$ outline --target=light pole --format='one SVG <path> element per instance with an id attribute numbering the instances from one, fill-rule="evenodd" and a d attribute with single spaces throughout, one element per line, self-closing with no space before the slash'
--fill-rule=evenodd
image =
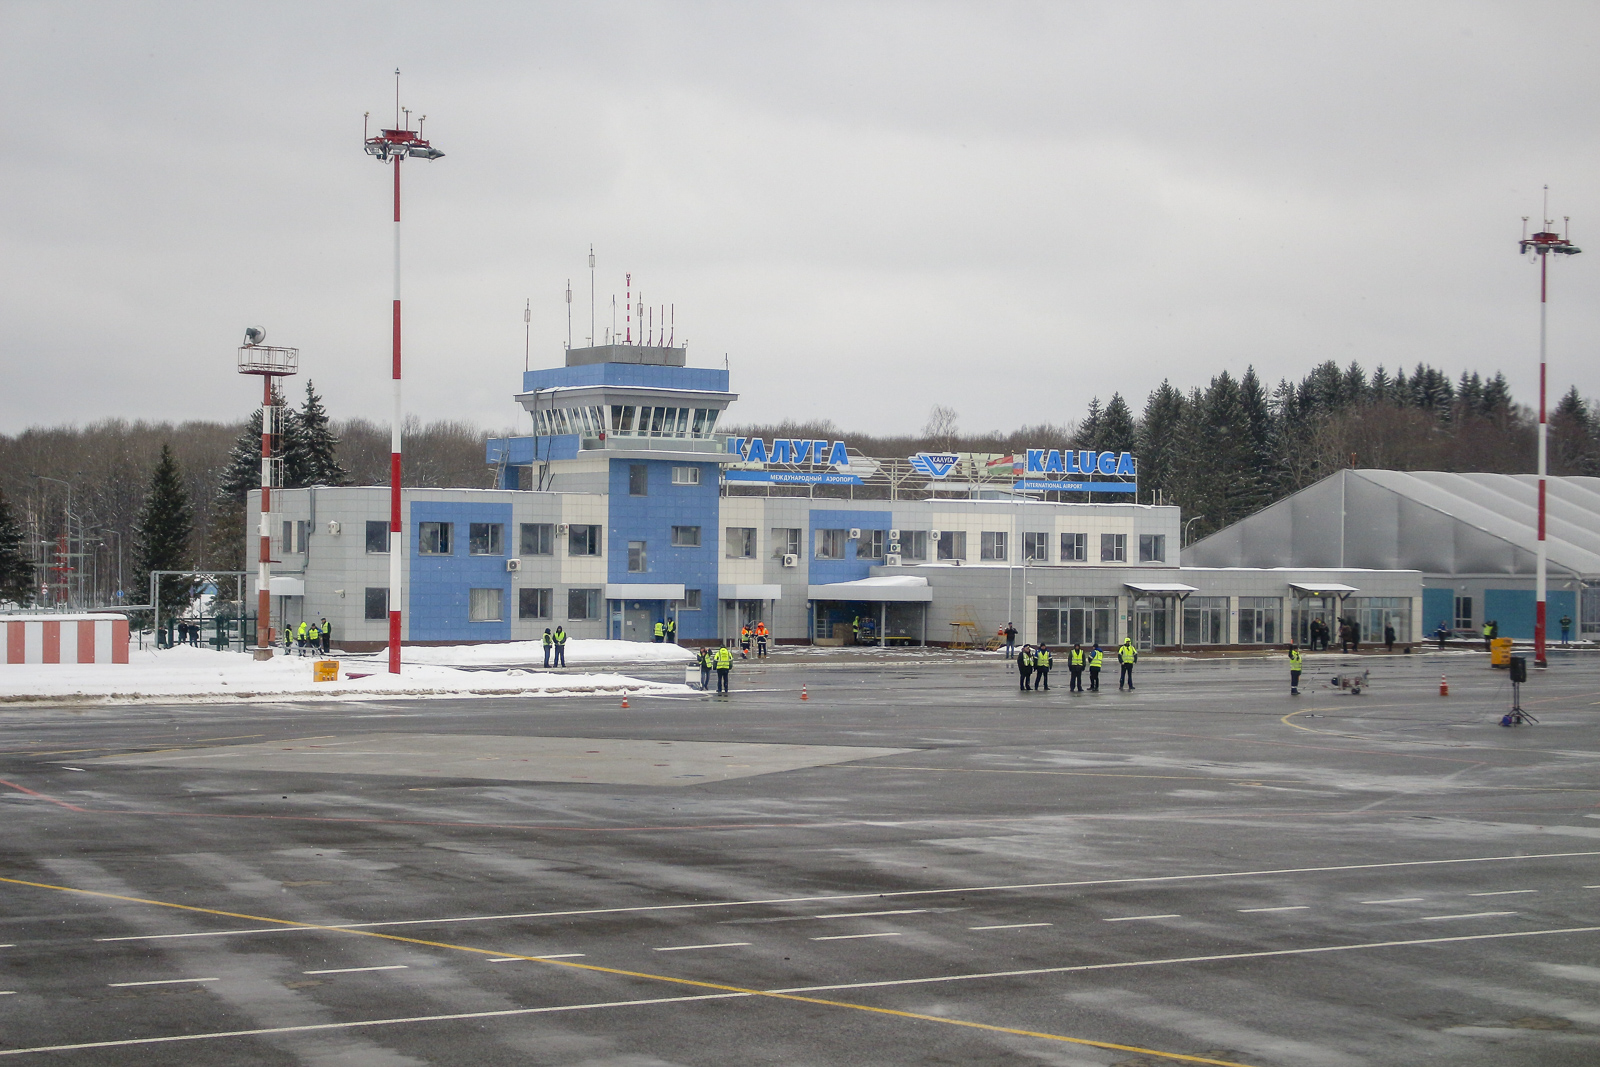
<path id="1" fill-rule="evenodd" d="M 1189 543 L 1189 528 L 1195 522 L 1204 520 L 1205 516 L 1201 515 L 1197 515 L 1190 518 L 1184 522 L 1183 531 L 1183 536 L 1181 539 L 1180 550 Z"/>
<path id="2" fill-rule="evenodd" d="M 1524 217 L 1524 238 L 1518 244 L 1522 253 L 1537 257 L 1540 268 L 1539 362 L 1539 411 L 1537 465 L 1537 514 L 1535 644 L 1534 665 L 1546 668 L 1547 558 L 1546 529 L 1547 465 L 1547 407 L 1546 398 L 1547 376 L 1546 352 L 1547 344 L 1547 268 L 1550 254 L 1573 255 L 1582 251 L 1565 237 L 1553 232 L 1553 219 L 1543 218 L 1543 228 L 1530 237 L 1526 235 L 1526 217 Z M 1544 211 L 1548 212 L 1548 186 Z"/>
<path id="3" fill-rule="evenodd" d="M 388 608 L 389 633 L 388 668 L 391 674 L 400 674 L 400 648 L 402 633 L 402 580 L 405 539 L 402 528 L 401 480 L 402 456 L 401 184 L 401 163 L 407 156 L 430 160 L 443 157 L 444 153 L 421 138 L 421 120 L 417 132 L 409 131 L 409 111 L 402 126 L 399 99 L 399 69 L 396 74 L 395 128 L 381 130 L 377 137 L 364 136 L 364 151 L 382 163 L 393 165 L 393 196 L 394 252 L 392 314 L 392 376 L 393 401 L 391 435 L 389 573 Z"/>
<path id="4" fill-rule="evenodd" d="M 65 515 L 66 529 L 64 550 L 58 550 L 58 561 L 56 569 L 60 572 L 60 578 L 62 589 L 62 599 L 70 603 L 71 598 L 72 550 L 72 484 L 65 480 L 33 473 L 32 477 L 41 481 L 58 483 L 66 487 L 66 506 Z"/>
<path id="5" fill-rule="evenodd" d="M 273 463 L 273 438 L 283 433 L 283 420 L 279 405 L 274 404 L 274 379 L 297 374 L 299 349 L 263 345 L 266 333 L 256 326 L 246 329 L 244 343 L 237 351 L 238 373 L 259 375 L 263 380 L 263 399 L 261 411 L 261 479 L 258 529 L 257 596 L 257 637 L 254 655 L 258 660 L 270 659 L 272 655 L 271 610 L 270 584 L 272 504 L 272 489 L 275 482 Z"/>

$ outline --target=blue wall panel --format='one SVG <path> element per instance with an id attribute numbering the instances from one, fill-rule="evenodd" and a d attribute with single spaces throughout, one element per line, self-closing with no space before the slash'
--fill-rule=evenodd
<path id="1" fill-rule="evenodd" d="M 514 549 L 517 532 L 512 526 L 512 508 L 510 504 L 413 501 L 411 505 L 409 533 L 410 578 L 407 589 L 408 639 L 415 641 L 474 641 L 507 640 L 511 637 L 510 620 L 516 610 L 505 554 L 490 556 L 469 556 L 470 522 L 503 524 L 503 549 Z M 468 615 L 471 588 L 501 588 L 503 620 L 496 622 L 471 622 Z M 452 555 L 422 555 L 418 552 L 420 523 L 452 522 Z"/>
<path id="2" fill-rule="evenodd" d="M 1418 630 L 1422 637 L 1431 639 L 1442 621 L 1447 629 L 1454 626 L 1454 602 L 1455 590 L 1451 588 L 1423 588 L 1423 617 L 1418 622 Z"/>
<path id="3" fill-rule="evenodd" d="M 600 386 L 620 386 L 682 389 L 713 392 L 728 391 L 729 371 L 721 369 L 664 366 L 643 364 L 599 363 L 579 366 L 526 371 L 524 375 L 524 391 L 561 387 Z"/>
<path id="4" fill-rule="evenodd" d="M 812 509 L 809 514 L 810 529 L 807 550 L 811 555 L 809 566 L 810 584 L 826 584 L 857 580 L 869 576 L 871 566 L 881 565 L 882 560 L 856 559 L 857 541 L 847 541 L 845 560 L 818 560 L 815 556 L 817 529 L 837 529 L 888 530 L 893 528 L 892 511 L 882 511 L 834 509 Z"/>
<path id="5" fill-rule="evenodd" d="M 702 610 L 679 613 L 679 639 L 711 639 L 716 637 L 718 576 L 722 548 L 717 464 L 646 460 L 612 459 L 609 480 L 609 517 L 606 549 L 609 583 L 683 584 L 687 590 L 701 589 Z M 672 526 L 699 526 L 702 532 L 699 548 L 672 547 Z M 628 542 L 645 541 L 648 570 L 644 573 L 628 572 Z M 629 495 L 629 466 L 643 464 L 648 470 L 648 495 Z M 673 466 L 699 468 L 699 485 L 673 485 Z"/>

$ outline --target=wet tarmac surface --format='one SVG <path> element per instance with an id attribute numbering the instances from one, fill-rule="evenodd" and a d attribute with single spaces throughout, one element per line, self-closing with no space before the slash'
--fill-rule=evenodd
<path id="1" fill-rule="evenodd" d="M 0 1058 L 67 1064 L 946 1064 L 1595 1065 L 1600 1052 L 1600 657 L 1558 655 L 1521 692 L 1538 725 L 1500 728 L 1511 690 L 1480 654 L 1310 658 L 1301 697 L 1289 697 L 1285 662 L 1255 658 L 1141 663 L 1134 692 L 1067 693 L 1065 669 L 1053 671 L 1051 692 L 1025 692 L 999 657 L 783 654 L 735 669 L 732 696 L 518 698 L 5 710 L 0 772 L 5 852 L 0 876 Z M 1370 668 L 1362 695 L 1334 692 L 1329 676 Z"/>

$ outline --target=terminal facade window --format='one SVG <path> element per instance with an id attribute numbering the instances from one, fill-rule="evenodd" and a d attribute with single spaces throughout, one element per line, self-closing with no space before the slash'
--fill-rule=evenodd
<path id="1" fill-rule="evenodd" d="M 1345 602 L 1347 617 L 1352 618 L 1360 628 L 1358 638 L 1362 642 L 1378 643 L 1384 641 L 1384 630 L 1386 626 L 1393 626 L 1397 641 L 1406 642 L 1411 640 L 1411 611 L 1412 603 L 1410 598 L 1352 597 Z"/>
<path id="2" fill-rule="evenodd" d="M 966 531 L 941 531 L 937 544 L 938 560 L 963 560 L 967 558 L 967 536 Z"/>
<path id="3" fill-rule="evenodd" d="M 520 528 L 520 536 L 519 555 L 553 555 L 554 523 L 521 523 Z"/>
<path id="4" fill-rule="evenodd" d="M 469 528 L 469 555 L 504 555 L 504 525 L 496 523 L 470 523 Z"/>
<path id="5" fill-rule="evenodd" d="M 1064 563 L 1071 562 L 1085 562 L 1087 558 L 1086 551 L 1087 535 L 1083 533 L 1062 533 L 1060 537 L 1061 550 L 1060 555 L 1060 561 Z"/>
<path id="6" fill-rule="evenodd" d="M 600 619 L 601 588 L 570 588 L 568 592 L 568 606 L 567 617 L 569 621 L 586 621 Z"/>
<path id="7" fill-rule="evenodd" d="M 307 543 L 310 531 L 310 525 L 309 521 L 284 520 L 282 524 L 282 552 L 287 553 L 304 553 L 307 549 Z"/>
<path id="8" fill-rule="evenodd" d="M 1007 533 L 1003 531 L 983 531 L 980 535 L 980 559 L 986 561 L 1006 561 L 1008 557 Z"/>
<path id="9" fill-rule="evenodd" d="M 418 524 L 419 554 L 426 555 L 453 555 L 453 524 L 444 522 L 422 522 Z"/>
<path id="10" fill-rule="evenodd" d="M 678 603 L 678 610 L 702 610 L 702 589 L 685 589 L 684 599 Z"/>
<path id="11" fill-rule="evenodd" d="M 553 590 L 549 588 L 523 588 L 518 590 L 518 616 L 523 619 L 548 619 L 552 617 Z"/>
<path id="12" fill-rule="evenodd" d="M 672 547 L 686 547 L 697 548 L 701 546 L 701 526 L 672 526 Z"/>
<path id="13" fill-rule="evenodd" d="M 849 531 L 845 529 L 818 529 L 816 533 L 815 558 L 825 560 L 841 560 L 846 558 L 846 547 Z"/>
<path id="14" fill-rule="evenodd" d="M 1127 534 L 1101 534 L 1101 562 L 1127 562 L 1126 546 Z"/>
<path id="15" fill-rule="evenodd" d="M 1044 532 L 1023 532 L 1023 552 L 1024 560 L 1028 562 L 1049 562 L 1049 534 Z"/>
<path id="16" fill-rule="evenodd" d="M 928 557 L 928 530 L 902 530 L 900 542 L 902 559 L 908 561 L 926 561 Z"/>
<path id="17" fill-rule="evenodd" d="M 364 618 L 369 621 L 381 621 L 388 618 L 388 594 L 389 590 L 385 587 L 366 587 L 365 591 Z"/>
<path id="18" fill-rule="evenodd" d="M 1274 597 L 1239 597 L 1238 644 L 1274 644 L 1278 642 L 1281 600 Z"/>
<path id="19" fill-rule="evenodd" d="M 582 525 L 574 524 L 569 526 L 569 539 L 568 552 L 569 556 L 601 556 L 602 539 L 601 534 L 602 527 L 598 525 Z"/>
<path id="20" fill-rule="evenodd" d="M 629 495 L 634 496 L 648 496 L 648 466 L 644 464 L 630 464 L 629 469 Z"/>
<path id="21" fill-rule="evenodd" d="M 1140 563 L 1165 562 L 1165 534 L 1140 534 L 1139 539 L 1139 559 Z"/>
<path id="22" fill-rule="evenodd" d="M 503 620 L 503 601 L 504 591 L 499 588 L 474 588 L 469 590 L 469 620 L 475 622 L 498 622 Z"/>
<path id="23" fill-rule="evenodd" d="M 366 533 L 365 540 L 366 544 L 365 551 L 369 554 L 387 554 L 389 550 L 389 522 L 385 520 L 368 520 L 365 525 Z"/>
<path id="24" fill-rule="evenodd" d="M 1473 598 L 1469 596 L 1454 596 L 1454 617 L 1453 626 L 1457 629 L 1473 630 L 1474 626 L 1473 621 Z"/>
<path id="25" fill-rule="evenodd" d="M 1072 596 L 1056 597 L 1042 596 L 1038 598 L 1037 621 L 1037 640 L 1046 645 L 1070 645 L 1076 643 L 1088 648 L 1097 643 L 1108 650 L 1116 644 L 1115 626 L 1118 612 L 1118 598 L 1113 596 Z"/>
<path id="26" fill-rule="evenodd" d="M 1228 597 L 1199 597 L 1190 595 L 1184 602 L 1183 615 L 1183 644 L 1188 645 L 1227 644 Z"/>
<path id="27" fill-rule="evenodd" d="M 771 528 L 772 558 L 779 559 L 786 555 L 800 555 L 803 551 L 803 530 L 799 528 Z"/>
<path id="28" fill-rule="evenodd" d="M 755 528 L 729 527 L 725 530 L 725 558 L 752 559 L 756 557 L 757 541 L 757 532 Z"/>
<path id="29" fill-rule="evenodd" d="M 633 573 L 643 573 L 647 571 L 647 543 L 643 541 L 628 541 L 628 572 Z"/>
<path id="30" fill-rule="evenodd" d="M 863 530 L 857 545 L 857 559 L 883 559 L 885 554 L 885 543 L 886 531 L 880 530 Z"/>
<path id="31" fill-rule="evenodd" d="M 700 484 L 701 469 L 697 467 L 689 466 L 673 466 L 672 471 L 672 484 L 677 485 L 696 485 Z"/>

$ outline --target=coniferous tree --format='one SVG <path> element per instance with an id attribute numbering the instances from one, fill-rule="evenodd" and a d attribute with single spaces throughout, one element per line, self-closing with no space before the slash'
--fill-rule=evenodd
<path id="1" fill-rule="evenodd" d="M 1100 452 L 1109 451 L 1117 453 L 1132 452 L 1135 446 L 1136 436 L 1133 414 L 1119 392 L 1114 394 L 1100 415 L 1097 438 L 1087 446 Z"/>
<path id="2" fill-rule="evenodd" d="M 1151 492 L 1159 490 L 1165 498 L 1171 499 L 1175 464 L 1178 454 L 1179 434 L 1184 416 L 1184 396 L 1165 379 L 1150 395 L 1137 428 L 1135 452 L 1138 458 L 1140 489 L 1148 502 Z"/>
<path id="3" fill-rule="evenodd" d="M 16 521 L 4 496 L 0 493 L 0 602 L 10 602 L 20 606 L 27 606 L 32 603 L 35 593 L 35 575 L 33 562 L 25 549 L 25 534 L 21 525 Z"/>
<path id="4" fill-rule="evenodd" d="M 1084 419 L 1079 425 L 1073 444 L 1080 449 L 1090 449 L 1094 448 L 1101 434 L 1101 423 L 1103 416 L 1103 410 L 1098 397 L 1092 397 Z"/>
<path id="5" fill-rule="evenodd" d="M 251 490 L 261 488 L 261 440 L 262 412 L 258 407 L 251 415 L 243 431 L 236 440 L 226 462 L 218 493 L 219 500 L 243 504 Z M 286 423 L 297 421 L 297 415 L 283 403 L 283 398 L 274 382 L 272 400 Z M 292 432 L 277 439 L 280 446 L 293 436 Z M 293 426 L 285 426 L 280 430 L 292 430 Z"/>
<path id="6" fill-rule="evenodd" d="M 300 410 L 286 429 L 284 444 L 285 486 L 295 488 L 316 485 L 344 485 L 348 479 L 348 471 L 337 462 L 336 453 L 339 440 L 332 432 L 329 419 L 320 396 L 314 391 L 314 383 L 308 379 L 306 386 L 306 397 Z"/>
<path id="7" fill-rule="evenodd" d="M 169 445 L 164 444 L 135 530 L 134 547 L 134 588 L 143 593 L 149 589 L 151 572 L 187 569 L 191 564 L 191 540 L 194 529 L 194 512 L 180 472 Z M 169 574 L 159 579 L 160 602 L 164 612 L 182 610 L 192 597 L 196 584 L 193 579 Z"/>
<path id="8" fill-rule="evenodd" d="M 1273 451 L 1273 419 L 1269 400 L 1251 364 L 1240 381 L 1240 399 L 1247 426 L 1252 465 L 1257 483 L 1251 511 L 1263 507 L 1276 498 L 1279 480 L 1276 475 Z"/>
<path id="9" fill-rule="evenodd" d="M 1551 470 L 1556 475 L 1600 475 L 1600 422 L 1574 386 L 1558 401 L 1550 418 Z"/>

